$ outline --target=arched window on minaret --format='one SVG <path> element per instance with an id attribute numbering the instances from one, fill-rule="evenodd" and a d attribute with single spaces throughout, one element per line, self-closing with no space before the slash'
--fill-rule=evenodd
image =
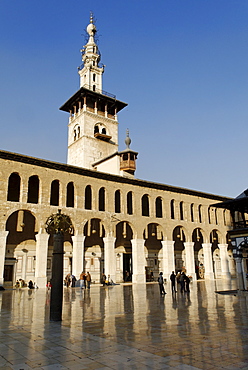
<path id="1" fill-rule="evenodd" d="M 156 200 L 156 217 L 158 218 L 162 218 L 162 199 L 161 197 L 157 197 Z"/>
<path id="2" fill-rule="evenodd" d="M 121 199 L 120 190 L 116 190 L 115 193 L 115 213 L 120 213 L 121 211 Z"/>
<path id="3" fill-rule="evenodd" d="M 10 201 L 19 202 L 20 194 L 20 177 L 18 173 L 13 173 L 9 176 L 8 185 L 8 190 L 7 197 L 7 201 Z"/>
<path id="4" fill-rule="evenodd" d="M 132 193 L 131 191 L 127 193 L 127 214 L 132 215 L 133 213 L 133 198 Z"/>
<path id="5" fill-rule="evenodd" d="M 51 184 L 50 202 L 50 205 L 57 206 L 59 205 L 59 189 L 60 185 L 59 184 L 59 180 L 53 180 Z"/>
<path id="6" fill-rule="evenodd" d="M 91 210 L 92 208 L 92 190 L 90 185 L 87 185 L 85 189 L 85 209 Z"/>
<path id="7" fill-rule="evenodd" d="M 39 180 L 38 176 L 34 175 L 29 178 L 28 185 L 28 197 L 27 201 L 28 203 L 32 203 L 36 204 L 38 203 L 39 193 Z"/>
<path id="8" fill-rule="evenodd" d="M 74 186 L 73 182 L 69 182 L 67 185 L 67 192 L 66 203 L 66 207 L 74 207 Z"/>
<path id="9" fill-rule="evenodd" d="M 96 125 L 94 127 L 94 134 L 100 133 L 99 132 L 99 127 L 100 126 Z"/>
<path id="10" fill-rule="evenodd" d="M 149 216 L 149 199 L 147 194 L 144 194 L 142 197 L 142 201 L 141 199 L 142 205 L 142 216 Z"/>
<path id="11" fill-rule="evenodd" d="M 103 186 L 101 189 L 100 187 L 99 194 L 99 211 L 105 211 L 105 189 Z"/>

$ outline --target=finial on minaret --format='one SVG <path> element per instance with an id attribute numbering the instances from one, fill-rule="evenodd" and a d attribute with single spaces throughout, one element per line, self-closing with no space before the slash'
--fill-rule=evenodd
<path id="1" fill-rule="evenodd" d="M 90 13 L 90 23 L 93 23 L 93 19 L 94 19 L 92 10 Z"/>
<path id="2" fill-rule="evenodd" d="M 129 149 L 130 148 L 131 140 L 129 136 L 129 129 L 127 129 L 126 132 L 125 145 L 126 143 L 126 149 Z"/>

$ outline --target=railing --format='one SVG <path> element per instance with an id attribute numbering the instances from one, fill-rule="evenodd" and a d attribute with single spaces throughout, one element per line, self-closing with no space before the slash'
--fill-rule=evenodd
<path id="1" fill-rule="evenodd" d="M 97 89 L 95 88 L 93 91 L 92 87 L 91 87 L 88 85 L 84 84 L 83 87 L 84 88 L 85 88 L 91 91 L 99 93 L 106 96 L 110 97 L 114 99 L 116 99 L 116 95 L 109 93 L 103 90 Z"/>

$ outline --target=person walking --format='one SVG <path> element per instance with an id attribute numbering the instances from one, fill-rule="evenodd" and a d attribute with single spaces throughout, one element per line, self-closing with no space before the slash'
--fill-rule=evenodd
<path id="1" fill-rule="evenodd" d="M 166 293 L 164 289 L 164 283 L 163 274 L 161 271 L 158 278 L 159 287 L 161 296 L 162 295 L 164 294 L 165 295 Z"/>
<path id="2" fill-rule="evenodd" d="M 90 289 L 91 280 L 91 276 L 89 272 L 87 272 L 86 278 L 87 284 L 87 288 Z"/>
<path id="3" fill-rule="evenodd" d="M 176 276 L 173 270 L 172 273 L 170 276 L 171 283 L 171 287 L 172 293 L 175 292 L 175 293 L 177 292 L 176 289 Z"/>

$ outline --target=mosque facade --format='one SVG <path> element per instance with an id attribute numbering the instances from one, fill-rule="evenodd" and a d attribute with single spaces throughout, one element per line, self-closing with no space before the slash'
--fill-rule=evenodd
<path id="1" fill-rule="evenodd" d="M 1 185 L 0 190 L 1 207 L 0 220 L 0 285 L 13 285 L 17 279 L 34 280 L 39 287 L 44 287 L 51 278 L 52 267 L 53 239 L 46 231 L 45 224 L 49 216 L 56 213 L 59 209 L 71 219 L 73 226 L 73 234 L 64 236 L 64 275 L 73 274 L 78 279 L 82 271 L 90 272 L 93 282 L 99 282 L 103 273 L 110 276 L 113 281 L 118 282 L 131 281 L 136 284 L 156 279 L 161 270 L 167 280 L 172 271 L 184 271 L 194 279 L 228 278 L 236 274 L 231 245 L 227 233 L 232 225 L 229 211 L 212 205 L 227 200 L 227 198 L 188 189 L 136 179 L 135 174 L 138 153 L 130 149 L 131 141 L 128 131 L 125 143 L 127 148 L 120 152 L 118 148 L 118 113 L 128 105 L 102 89 L 102 75 L 105 67 L 100 63 L 100 53 L 95 39 L 96 27 L 92 16 L 87 29 L 88 41 L 82 50 L 82 64 L 78 69 L 80 81 L 80 89 L 59 108 L 69 114 L 68 133 L 68 164 L 63 164 L 0 150 Z"/>

